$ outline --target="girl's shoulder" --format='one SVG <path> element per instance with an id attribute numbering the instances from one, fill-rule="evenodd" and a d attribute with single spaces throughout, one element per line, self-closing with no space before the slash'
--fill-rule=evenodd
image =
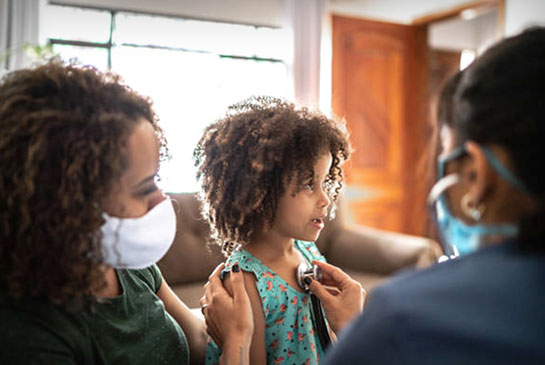
<path id="1" fill-rule="evenodd" d="M 258 278 L 261 277 L 268 268 L 258 259 L 250 253 L 240 246 L 236 249 L 235 249 L 227 259 L 225 263 L 225 267 L 222 272 L 222 279 L 226 273 L 230 272 L 232 265 L 238 264 L 242 271 L 251 272 Z"/>

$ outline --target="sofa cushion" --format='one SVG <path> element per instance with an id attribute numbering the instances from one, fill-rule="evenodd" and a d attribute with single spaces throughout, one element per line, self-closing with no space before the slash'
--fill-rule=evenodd
<path id="1" fill-rule="evenodd" d="M 333 264 L 341 267 L 345 270 L 350 270 L 374 273 L 384 275 L 389 275 L 403 268 L 418 267 L 425 267 L 435 262 L 441 253 L 435 241 L 421 237 L 356 225 L 346 225 L 343 230 L 339 230 L 335 237 L 335 241 L 328 253 L 328 260 Z"/>
<path id="2" fill-rule="evenodd" d="M 204 294 L 204 287 L 205 282 L 196 282 L 194 283 L 178 285 L 171 286 L 171 288 L 178 297 L 190 308 L 199 308 L 200 306 L 199 300 Z"/>
<path id="3" fill-rule="evenodd" d="M 165 256 L 160 260 L 158 264 L 167 282 L 172 286 L 180 284 L 197 282 L 201 284 L 205 282 L 212 271 L 224 258 L 219 247 L 214 245 L 209 245 L 207 241 L 209 236 L 209 229 L 207 224 L 201 216 L 200 211 L 200 203 L 194 193 L 182 193 L 178 194 L 170 193 L 169 196 L 171 197 L 177 217 L 177 230 L 174 242 Z"/>

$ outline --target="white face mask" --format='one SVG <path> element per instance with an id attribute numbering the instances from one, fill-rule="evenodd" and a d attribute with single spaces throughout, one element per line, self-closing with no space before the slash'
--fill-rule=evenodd
<path id="1" fill-rule="evenodd" d="M 104 213 L 105 223 L 101 228 L 102 234 L 102 250 L 104 262 L 115 268 L 136 269 L 146 268 L 157 262 L 166 254 L 174 239 L 176 231 L 176 217 L 172 203 L 170 199 L 165 199 L 154 207 L 142 217 L 134 218 L 116 218 Z"/>

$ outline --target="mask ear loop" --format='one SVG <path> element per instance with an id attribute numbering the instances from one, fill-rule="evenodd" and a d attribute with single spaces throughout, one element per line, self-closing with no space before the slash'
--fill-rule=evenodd
<path id="1" fill-rule="evenodd" d="M 530 191 L 520 179 L 514 175 L 514 173 L 507 169 L 500 160 L 496 157 L 494 153 L 486 147 L 481 145 L 480 147 L 488 162 L 492 168 L 494 170 L 504 179 L 524 193 L 530 196 L 534 195 Z"/>
<path id="2" fill-rule="evenodd" d="M 427 202 L 428 206 L 433 207 L 434 203 L 438 200 L 441 194 L 454 185 L 460 182 L 462 180 L 458 174 L 451 174 L 444 177 L 437 182 L 432 188 L 428 196 Z"/>
<path id="3" fill-rule="evenodd" d="M 434 205 L 436 202 L 447 189 L 460 182 L 462 180 L 458 174 L 451 174 L 444 177 L 437 182 L 431 189 L 427 199 L 427 204 L 431 215 L 437 220 L 437 214 L 434 208 Z M 445 243 L 444 240 L 440 240 L 439 242 L 445 255 L 440 256 L 438 260 L 439 263 L 458 257 L 459 253 L 456 247 Z"/>

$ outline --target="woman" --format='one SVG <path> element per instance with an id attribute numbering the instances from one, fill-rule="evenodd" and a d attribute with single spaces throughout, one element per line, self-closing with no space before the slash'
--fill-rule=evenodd
<path id="1" fill-rule="evenodd" d="M 506 39 L 489 49 L 468 68 L 450 80 L 442 93 L 438 118 L 441 144 L 438 162 L 438 182 L 431 191 L 430 200 L 436 212 L 438 227 L 445 245 L 462 256 L 417 273 L 396 278 L 386 285 L 375 289 L 364 313 L 342 333 L 338 343 L 326 357 L 326 363 L 337 364 L 355 363 L 388 364 L 436 363 L 457 364 L 510 363 L 545 364 L 545 294 L 543 283 L 545 278 L 544 209 L 545 177 L 542 144 L 545 139 L 545 110 L 543 103 L 545 92 L 545 29 L 534 28 L 514 37 Z M 240 327 L 220 326 L 220 313 L 231 304 L 216 277 L 212 276 L 203 302 L 208 305 L 205 311 L 209 331 L 216 339 L 243 332 Z M 351 300 L 335 302 L 319 283 L 312 281 L 311 288 L 322 301 L 327 315 L 343 308 L 344 304 L 354 302 L 354 295 L 346 295 Z M 337 271 L 338 282 L 350 283 L 347 276 Z M 234 300 L 244 300 L 240 290 Z"/>
<path id="2" fill-rule="evenodd" d="M 87 364 L 109 363 L 182 364 L 203 362 L 206 343 L 204 324 L 173 294 L 155 264 L 166 252 L 174 239 L 176 220 L 172 204 L 155 184 L 159 163 L 167 154 L 166 143 L 149 101 L 125 86 L 113 75 L 100 73 L 93 69 L 67 66 L 54 61 L 35 69 L 16 71 L 4 77 L 0 86 L 0 196 L 0 328 L 0 363 Z"/>

